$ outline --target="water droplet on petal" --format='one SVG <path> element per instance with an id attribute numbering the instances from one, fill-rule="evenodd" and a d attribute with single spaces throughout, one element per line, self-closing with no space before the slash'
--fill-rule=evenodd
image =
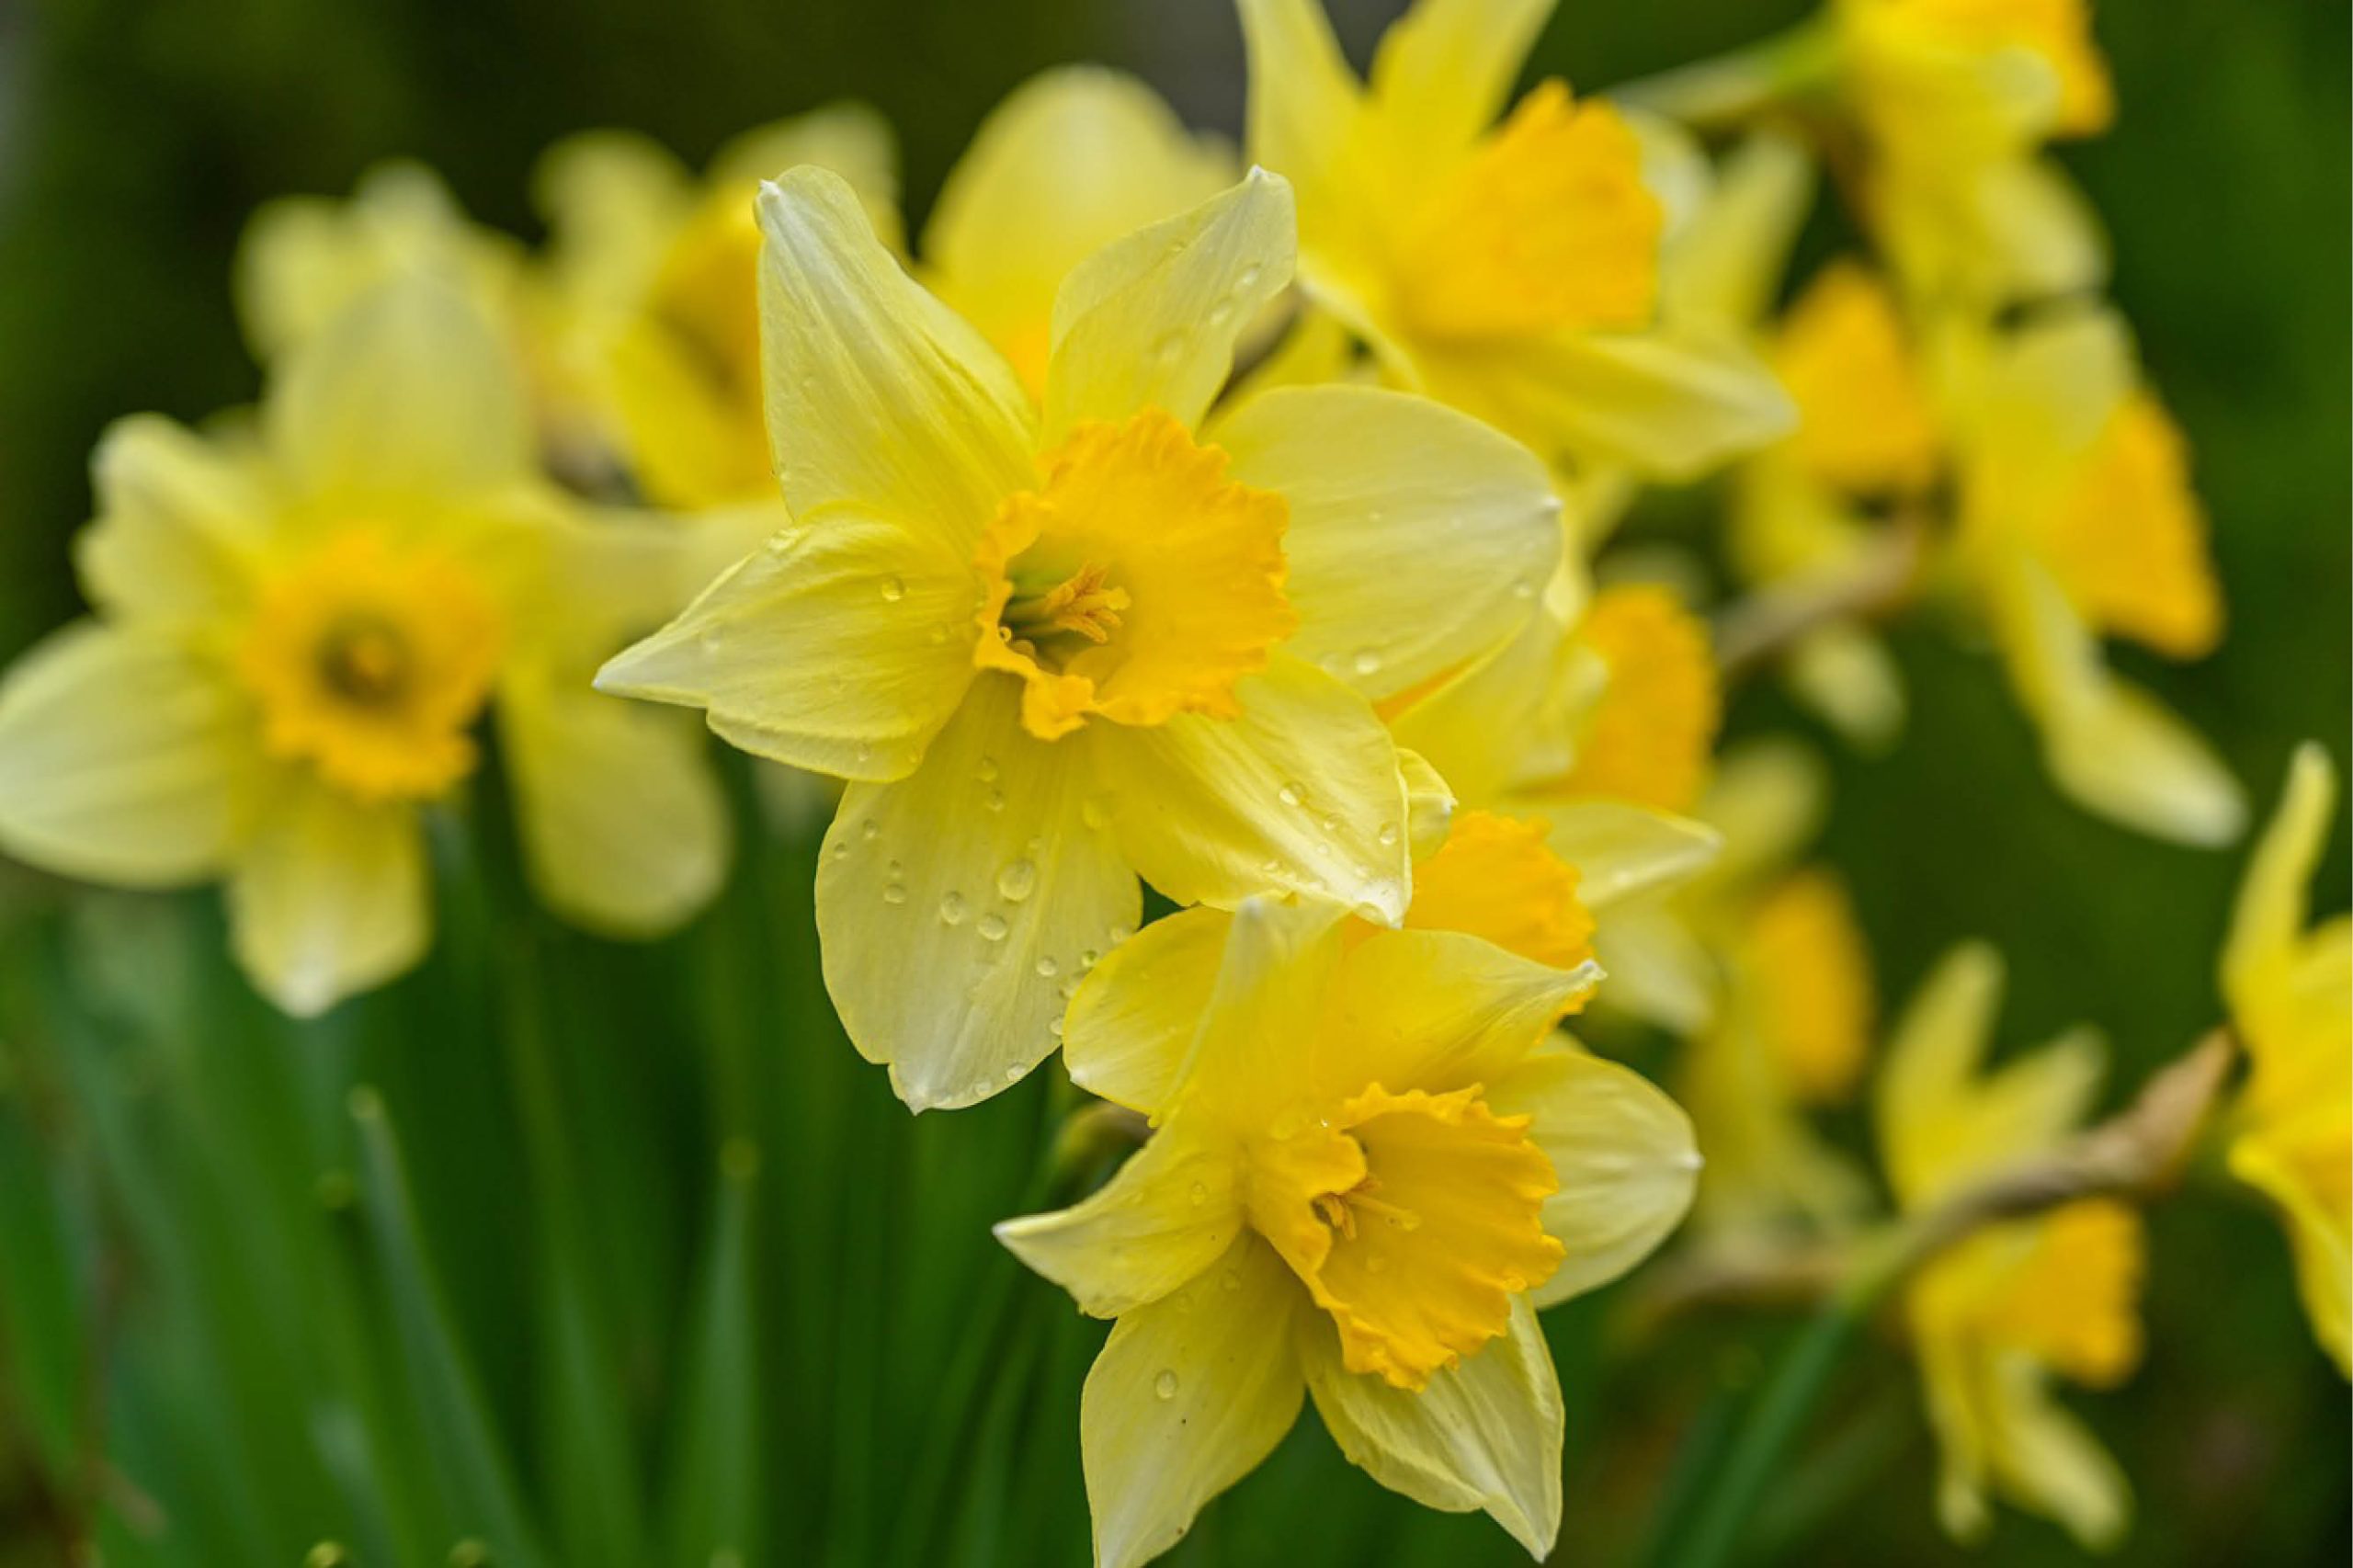
<path id="1" fill-rule="evenodd" d="M 880 585 L 881 597 L 887 602 L 898 602 L 904 597 L 906 591 L 904 580 L 896 575 L 883 577 Z"/>
<path id="2" fill-rule="evenodd" d="M 1239 1270 L 1229 1267 L 1223 1271 L 1221 1281 L 1223 1289 L 1228 1291 L 1238 1291 L 1243 1284 Z"/>
<path id="3" fill-rule="evenodd" d="M 907 897 L 907 891 L 904 885 L 894 881 L 886 884 L 882 891 L 882 898 L 886 903 L 896 905 L 904 903 Z"/>
<path id="4" fill-rule="evenodd" d="M 1163 1401 L 1174 1400 L 1179 1382 L 1176 1375 L 1172 1369 L 1163 1369 L 1158 1373 L 1154 1384 L 1155 1395 Z"/>
<path id="5" fill-rule="evenodd" d="M 1095 949 L 1083 949 L 1079 956 L 1079 961 L 1082 971 L 1090 970 L 1099 961 L 1100 954 Z"/>
<path id="6" fill-rule="evenodd" d="M 1188 1198 L 1191 1204 L 1197 1208 L 1206 1204 L 1209 1195 L 1205 1183 L 1196 1182 L 1191 1185 L 1188 1193 Z"/>
<path id="7" fill-rule="evenodd" d="M 1171 331 L 1156 341 L 1150 351 L 1151 359 L 1155 368 L 1165 370 L 1173 368 L 1185 353 L 1188 340 L 1187 335 L 1181 331 Z"/>
<path id="8" fill-rule="evenodd" d="M 1255 263 L 1245 267 L 1235 277 L 1234 289 L 1237 293 L 1247 291 L 1256 286 L 1262 275 L 1261 267 Z"/>
<path id="9" fill-rule="evenodd" d="M 982 916 L 976 926 L 979 935 L 985 940 L 992 942 L 1001 941 L 1006 936 L 1008 927 L 1005 919 L 994 914 Z"/>
<path id="10" fill-rule="evenodd" d="M 1017 1083 L 1024 1075 L 1027 1069 L 1023 1063 L 1016 1062 L 1007 1065 L 1004 1071 L 1004 1081 L 1008 1085 Z"/>
<path id="11" fill-rule="evenodd" d="M 991 787 L 986 791 L 983 797 L 983 804 L 985 809 L 993 812 L 1000 812 L 1005 809 L 1006 798 L 1002 790 Z"/>
<path id="12" fill-rule="evenodd" d="M 1396 824 L 1384 822 L 1381 824 L 1377 832 L 1378 842 L 1383 846 L 1392 846 L 1398 842 L 1400 831 Z"/>
<path id="13" fill-rule="evenodd" d="M 717 654 L 722 647 L 724 640 L 719 630 L 705 630 L 698 639 L 699 645 L 702 653 L 708 655 Z"/>
<path id="14" fill-rule="evenodd" d="M 879 824 L 873 818 L 864 819 L 859 827 L 859 835 L 864 841 L 871 842 L 880 835 Z"/>
<path id="15" fill-rule="evenodd" d="M 1370 676 L 1378 673 L 1382 665 L 1382 656 L 1377 649 L 1367 647 L 1357 651 L 1352 657 L 1351 664 L 1354 673 L 1359 676 Z"/>
<path id="16" fill-rule="evenodd" d="M 995 781 L 1000 776 L 1000 767 L 995 759 L 987 756 L 983 756 L 977 762 L 976 776 L 983 783 Z"/>
<path id="17" fill-rule="evenodd" d="M 1036 972 L 1042 978 L 1053 978 L 1059 971 L 1059 963 L 1051 955 L 1039 957 L 1034 965 Z"/>
<path id="18" fill-rule="evenodd" d="M 1303 793 L 1300 786 L 1292 782 L 1285 782 L 1279 790 L 1279 798 L 1283 805 L 1295 807 L 1301 804 Z"/>
<path id="19" fill-rule="evenodd" d="M 1018 903 L 1029 896 L 1037 882 L 1037 869 L 1034 862 L 1024 858 L 1009 862 L 998 873 L 996 884 L 1000 894 L 1008 902 Z"/>
<path id="20" fill-rule="evenodd" d="M 939 904 L 939 915 L 943 923 L 951 926 L 961 924 L 966 916 L 967 909 L 966 903 L 959 892 L 950 891 L 943 895 Z"/>

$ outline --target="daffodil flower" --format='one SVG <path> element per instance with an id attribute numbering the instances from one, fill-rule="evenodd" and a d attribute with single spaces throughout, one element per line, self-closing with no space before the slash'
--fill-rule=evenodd
<path id="1" fill-rule="evenodd" d="M 2149 697 L 2111 673 L 2101 653 L 2102 637 L 2128 638 L 2173 659 L 2199 658 L 2218 644 L 2222 628 L 2222 595 L 2207 553 L 2205 515 L 2189 484 L 2185 442 L 2156 398 L 2142 384 L 2124 324 L 2106 308 L 2076 307 L 2044 315 L 2011 335 L 1961 328 L 1943 348 L 1956 453 L 1959 523 L 1951 566 L 1989 619 L 2018 699 L 2041 731 L 2047 763 L 2062 788 L 2086 808 L 2147 833 L 2195 845 L 2228 843 L 2242 829 L 2245 809 L 2240 789 L 2201 739 Z"/>
<path id="2" fill-rule="evenodd" d="M 762 410 L 756 277 L 760 238 L 752 206 L 760 181 L 800 164 L 827 167 L 850 182 L 872 223 L 894 246 L 898 239 L 896 149 L 889 123 L 863 104 L 839 103 L 746 132 L 722 148 L 702 177 L 693 176 L 662 146 L 636 133 L 592 131 L 551 148 L 537 176 L 538 199 L 551 230 L 548 290 L 561 352 L 582 394 L 602 412 L 606 439 L 618 448 L 641 493 L 655 504 L 688 511 L 745 506 L 772 509 L 776 498 Z"/>
<path id="3" fill-rule="evenodd" d="M 1547 0 L 1419 0 L 1382 40 L 1369 83 L 1359 82 L 1341 53 L 1317 0 L 1239 0 L 1250 62 L 1249 142 L 1253 157 L 1293 180 L 1301 195 L 1302 282 L 1312 299 L 1369 346 L 1387 379 L 1461 408 L 1518 437 L 1549 460 L 1623 464 L 1650 478 L 1687 479 L 1782 431 L 1788 406 L 1761 365 L 1740 345 L 1653 332 L 1662 216 L 1633 132 L 1608 104 L 1575 100 L 1557 80 L 1539 85 L 1495 123 L 1534 39 L 1553 7 Z"/>
<path id="4" fill-rule="evenodd" d="M 80 576 L 97 614 L 40 644 L 0 684 L 0 845 L 34 864 L 98 881 L 153 887 L 226 878 L 235 954 L 260 989 L 288 1012 L 311 1015 L 410 968 L 426 949 L 430 924 L 422 810 L 478 767 L 477 722 L 493 708 L 529 873 L 549 904 L 581 925 L 619 935 L 650 935 L 674 926 L 707 900 L 725 869 L 727 820 L 692 729 L 596 696 L 586 684 L 596 658 L 684 598 L 670 529 L 618 519 L 587 520 L 535 475 L 529 405 L 503 341 L 464 298 L 412 275 L 364 295 L 295 347 L 272 378 L 255 434 L 203 437 L 153 416 L 122 421 L 105 437 L 95 464 L 101 515 L 79 542 Z"/>
<path id="5" fill-rule="evenodd" d="M 1943 1460 L 1938 1504 L 1947 1529 L 1966 1540 L 1987 1528 L 1989 1492 L 2058 1521 L 2089 1549 L 2113 1544 L 2127 1524 L 2130 1494 L 2122 1473 L 2092 1435 L 2052 1397 L 2053 1376 L 2097 1388 L 2114 1385 L 2134 1369 L 2143 1344 L 2136 1306 L 2145 1265 L 2142 1222 L 2135 1210 L 2112 1199 L 2079 1199 L 2032 1218 L 1995 1223 L 1937 1257 L 1906 1286 L 1904 1308 Z M 1965 1186 L 2048 1151 L 2071 1135 L 2090 1106 L 2105 1065 L 2097 1039 L 2079 1030 L 1985 1074 L 1984 1062 L 2003 983 L 2000 960 L 1989 949 L 1960 948 L 1930 975 L 1899 1023 L 1878 1088 L 1875 1109 L 1879 1145 L 1895 1197 L 1905 1210 L 1918 1210 Z"/>
<path id="6" fill-rule="evenodd" d="M 1563 1404 L 1536 1310 L 1617 1278 L 1654 1249 L 1686 1210 L 1698 1162 L 1682 1113 L 1649 1083 L 1550 1032 L 1595 979 L 1590 965 L 1557 969 L 1455 930 L 1373 931 L 1331 909 L 1251 900 L 1233 915 L 1195 911 L 1161 923 L 1088 978 L 1074 999 L 1066 1052 L 1074 1074 L 1150 1115 L 1156 1131 L 1105 1187 L 1072 1210 L 1005 1222 L 997 1233 L 1025 1262 L 1116 1325 L 1086 1380 L 1080 1413 L 1086 1476 L 1100 1568 L 1131 1568 L 1175 1544 L 1207 1501 L 1247 1473 L 1281 1438 L 1309 1394 L 1343 1453 L 1382 1483 L 1437 1509 L 1486 1511 L 1540 1559 L 1560 1523 Z M 1180 921 L 1194 928 L 1146 942 Z"/>
<path id="7" fill-rule="evenodd" d="M 2229 1168 L 2277 1206 L 2292 1244 L 2304 1306 L 2317 1338 L 2341 1370 L 2353 1376 L 2353 1328 L 2348 1328 L 2348 1280 L 2353 1278 L 2353 922 L 2343 915 L 2310 925 L 2306 887 L 2321 860 L 2332 830 L 2335 781 L 2327 754 L 2309 742 L 2295 754 L 2280 805 L 2250 858 L 2222 960 L 2222 982 L 2233 1025 L 2254 1067 L 2235 1112 Z"/>
<path id="8" fill-rule="evenodd" d="M 1063 282 L 1041 404 L 981 335 L 906 276 L 836 176 L 803 167 L 761 192 L 763 315 L 769 428 L 791 522 L 662 631 L 611 662 L 598 680 L 605 689 L 703 708 L 718 733 L 756 755 L 851 779 L 824 850 L 816 892 L 827 983 L 852 1040 L 915 1108 L 970 1104 L 1018 1079 L 1051 1051 L 1063 1002 L 1086 969 L 1136 926 L 1139 874 L 1176 902 L 1231 905 L 1260 891 L 1296 891 L 1398 920 L 1409 898 L 1408 799 L 1396 750 L 1371 705 L 1479 655 L 1524 620 L 1558 551 L 1557 507 L 1536 460 L 1472 420 L 1403 393 L 1343 386 L 1271 392 L 1204 423 L 1240 334 L 1290 278 L 1294 243 L 1289 187 L 1261 172 L 1195 210 L 1107 245 Z"/>

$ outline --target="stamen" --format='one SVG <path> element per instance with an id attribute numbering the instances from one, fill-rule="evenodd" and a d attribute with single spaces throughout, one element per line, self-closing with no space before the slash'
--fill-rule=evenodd
<path id="1" fill-rule="evenodd" d="M 1014 640 L 1033 642 L 1059 634 L 1074 634 L 1099 646 L 1108 643 L 1133 602 L 1125 589 L 1107 585 L 1105 568 L 1090 563 L 1043 593 L 1022 596 L 1008 601 L 1000 622 Z"/>
<path id="2" fill-rule="evenodd" d="M 324 682 L 337 695 L 362 706 L 378 707 L 397 699 L 405 686 L 409 659 L 404 641 L 394 627 L 373 618 L 352 618 L 331 627 L 319 650 L 319 667 Z"/>

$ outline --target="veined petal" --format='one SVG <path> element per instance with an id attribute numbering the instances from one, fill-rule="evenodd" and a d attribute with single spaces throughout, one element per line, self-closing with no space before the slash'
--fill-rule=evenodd
<path id="1" fill-rule="evenodd" d="M 1489 420 L 1549 458 L 1566 452 L 1587 460 L 1625 463 L 1651 479 L 1677 483 L 1696 478 L 1728 460 L 1779 439 L 1795 426 L 1795 410 L 1761 359 L 1732 335 L 1564 333 L 1506 345 L 1430 350 L 1422 356 L 1422 372 L 1432 394 Z"/>
<path id="2" fill-rule="evenodd" d="M 267 812 L 239 858 L 227 891 L 233 948 L 256 986 L 278 1006 L 297 1017 L 317 1017 L 346 997 L 371 989 L 409 969 L 422 958 L 431 933 L 423 830 L 414 809 L 404 803 L 363 803 L 306 781 L 290 784 Z"/>
<path id="3" fill-rule="evenodd" d="M 1174 901 L 1230 906 L 1261 891 L 1294 892 L 1367 911 L 1377 921 L 1392 924 L 1403 915 L 1410 890 L 1405 795 L 1394 745 L 1365 699 L 1335 678 L 1278 653 L 1263 672 L 1236 682 L 1237 718 L 1183 713 L 1151 729 L 1097 724 L 1086 737 L 1097 748 L 1115 834 L 1141 875 Z"/>
<path id="4" fill-rule="evenodd" d="M 291 350 L 264 399 L 263 418 L 269 446 L 301 495 L 314 502 L 425 496 L 445 499 L 490 490 L 527 478 L 534 461 L 530 413 L 518 367 L 494 326 L 472 301 L 427 277 L 397 276 L 361 297 Z"/>
<path id="5" fill-rule="evenodd" d="M 1066 1013 L 1063 1060 L 1074 1083 L 1099 1096 L 1158 1119 L 1172 1103 L 1202 1013 L 1215 988 L 1234 917 L 1227 912 L 1198 905 L 1154 922 L 1109 951 L 1081 983 Z"/>
<path id="6" fill-rule="evenodd" d="M 972 650 L 980 585 L 968 559 L 952 554 L 937 534 L 837 510 L 806 524 L 788 524 L 717 581 L 665 628 L 612 658 L 596 678 L 600 691 L 705 709 L 711 727 L 733 744 L 773 760 L 852 778 L 900 778 L 911 772 L 972 682 Z"/>
<path id="7" fill-rule="evenodd" d="M 99 516 L 75 540 L 74 558 L 81 582 L 93 605 L 119 616 L 201 619 L 243 605 L 248 593 L 255 556 L 270 517 L 270 504 L 250 465 L 239 462 L 197 434 L 157 415 L 135 415 L 114 423 L 102 437 L 92 464 Z"/>
<path id="8" fill-rule="evenodd" d="M 1033 393 L 1042 394 L 1051 347 L 1051 322 L 1057 290 L 1074 267 L 1114 240 L 1207 200 L 1234 179 L 1231 150 L 1189 131 L 1148 85 L 1124 74 L 1090 66 L 1049 69 L 1020 85 L 989 114 L 943 186 L 922 239 L 926 275 L 939 296 L 982 330 L 1004 353 Z"/>
<path id="9" fill-rule="evenodd" d="M 1248 899 L 1225 922 L 1227 937 L 1206 1004 L 1196 1008 L 1188 1051 L 1168 1101 L 1185 1103 L 1188 1112 L 1265 1131 L 1267 1122 L 1311 1101 L 1318 1087 L 1322 1031 L 1331 984 L 1346 945 L 1340 907 L 1311 901 L 1288 903 L 1262 896 Z"/>
<path id="10" fill-rule="evenodd" d="M 1306 1297 L 1284 1264 L 1262 1241 L 1245 1232 L 1217 1263 L 1182 1289 L 1120 1318 L 1087 1376 L 1081 1405 L 1081 1437 L 1097 1568 L 1136 1568 L 1181 1540 L 1203 1505 L 1256 1467 L 1297 1419 L 1304 1385 L 1290 1330 Z"/>
<path id="11" fill-rule="evenodd" d="M 1340 965 L 1313 1069 L 1325 1079 L 1316 1087 L 1336 1099 L 1371 1082 L 1395 1096 L 1416 1090 L 1443 1094 L 1472 1084 L 1493 1085 L 1536 1049 L 1558 1018 L 1601 978 L 1590 961 L 1565 971 L 1511 953 L 1481 937 L 1451 931 L 1377 932 L 1352 948 Z"/>
<path id="12" fill-rule="evenodd" d="M 1231 371 L 1234 343 L 1267 303 L 1290 283 L 1296 256 L 1296 228 L 1290 187 L 1279 177 L 1254 168 L 1241 182 L 1186 212 L 1122 236 L 1071 270 L 1055 300 L 1043 445 L 1054 446 L 1081 420 L 1121 421 L 1151 406 L 1163 409 L 1185 426 L 1197 425 Z"/>
<path id="13" fill-rule="evenodd" d="M 1181 1125 L 1156 1132 L 1102 1187 L 1071 1209 L 1004 1221 L 994 1228 L 996 1238 L 1036 1272 L 1069 1291 L 1083 1312 L 1097 1317 L 1118 1317 L 1155 1301 L 1196 1279 L 1225 1255 L 1244 1229 L 1239 1158 L 1231 1144 L 1193 1136 Z"/>
<path id="14" fill-rule="evenodd" d="M 1288 651 L 1334 673 L 1376 701 L 1404 692 L 1500 644 L 1529 616 L 1561 549 L 1560 506 L 1546 470 L 1529 452 L 1476 421 L 1424 399 L 1372 387 L 1324 386 L 1277 390 L 1250 400 L 1217 426 L 1212 439 L 1231 454 L 1235 479 L 1281 494 L 1290 506 L 1287 588 L 1301 620 Z"/>
<path id="15" fill-rule="evenodd" d="M 759 274 L 762 361 L 770 449 L 786 501 L 802 523 L 822 523 L 835 510 L 883 517 L 927 537 L 946 554 L 968 559 L 982 528 L 1005 497 L 1033 482 L 1029 401 L 1008 367 L 980 334 L 909 278 L 877 237 L 856 192 L 838 175 L 805 165 L 760 187 L 756 209 L 764 238 Z"/>
<path id="16" fill-rule="evenodd" d="M 192 654 L 183 642 L 149 630 L 111 628 L 88 619 L 63 629 L 23 657 L 0 684 L 0 846 L 29 862 L 67 875 L 132 886 L 164 886 L 202 880 L 222 870 L 254 811 L 261 765 L 252 713 L 226 671 Z"/>
<path id="17" fill-rule="evenodd" d="M 1426 1506 L 1449 1512 L 1486 1511 L 1540 1562 L 1552 1550 L 1560 1523 L 1564 1412 L 1551 1354 L 1528 1296 L 1513 1300 L 1509 1333 L 1452 1367 L 1438 1370 L 1419 1392 L 1395 1388 L 1381 1377 L 1347 1371 L 1332 1322 L 1321 1313 L 1302 1317 L 1298 1327 L 1302 1358 L 1316 1407 L 1343 1455 L 1382 1484 Z"/>
<path id="18" fill-rule="evenodd" d="M 994 674 L 980 680 L 911 776 L 888 785 L 852 784 L 828 832 L 815 887 L 826 984 L 852 1042 L 867 1059 L 889 1066 L 894 1089 L 914 1110 L 972 1104 L 1015 1083 L 1053 1050 L 1067 985 L 1138 924 L 1141 899 L 1134 875 L 1081 805 L 1090 786 L 1085 755 L 1074 743 L 1039 743 L 1018 725 L 1018 683 Z"/>
<path id="19" fill-rule="evenodd" d="M 1573 1041 L 1557 1036 L 1490 1084 L 1488 1100 L 1499 1115 L 1530 1115 L 1529 1138 L 1547 1154 L 1561 1185 L 1543 1205 L 1544 1228 L 1564 1246 L 1564 1257 L 1552 1276 L 1531 1292 L 1532 1305 L 1544 1308 L 1614 1280 L 1650 1255 L 1684 1219 L 1692 1203 L 1701 1163 L 1690 1119 L 1664 1091 L 1628 1067 L 1595 1056 Z"/>
<path id="20" fill-rule="evenodd" d="M 707 742 L 688 718 L 607 697 L 539 668 L 513 673 L 501 684 L 496 710 L 503 755 L 514 790 L 519 834 L 533 886 L 548 905 L 568 920 L 598 933 L 638 939 L 662 935 L 694 915 L 716 892 L 725 875 L 733 836 L 726 804 L 706 755 Z"/>
<path id="21" fill-rule="evenodd" d="M 1469 146 L 1504 110 L 1529 53 L 1558 0 L 1419 0 L 1383 34 L 1370 77 L 1373 97 L 1395 138 L 1405 147 L 1440 158 Z"/>

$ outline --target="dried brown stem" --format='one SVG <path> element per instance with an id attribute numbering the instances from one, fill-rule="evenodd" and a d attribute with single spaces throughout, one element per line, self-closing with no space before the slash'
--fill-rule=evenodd
<path id="1" fill-rule="evenodd" d="M 1927 529 L 1921 519 L 1904 516 L 1889 524 L 1845 570 L 1765 588 L 1734 604 L 1719 618 L 1715 636 L 1716 655 L 1725 681 L 1736 680 L 1770 662 L 1814 630 L 1843 619 L 1877 618 L 1892 610 L 1909 595 L 1925 552 Z"/>

